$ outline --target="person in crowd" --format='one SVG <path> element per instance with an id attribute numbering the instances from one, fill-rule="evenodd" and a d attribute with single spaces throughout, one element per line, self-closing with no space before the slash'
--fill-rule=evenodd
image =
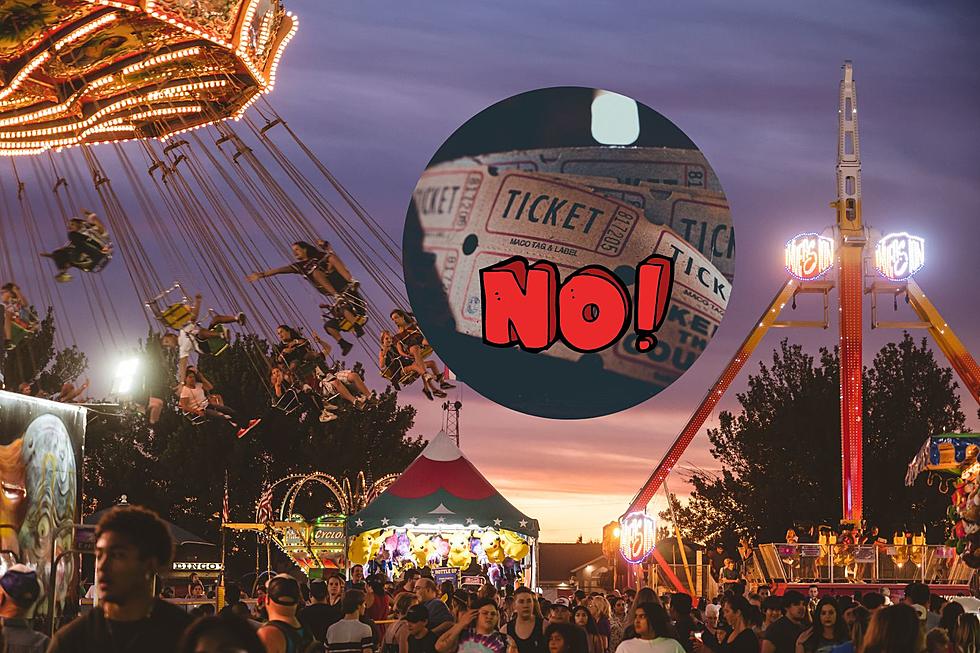
<path id="1" fill-rule="evenodd" d="M 605 650 L 609 652 L 612 633 L 611 607 L 607 599 L 602 594 L 591 597 L 589 604 L 589 609 L 595 621 L 600 635 L 605 639 L 606 645 Z"/>
<path id="2" fill-rule="evenodd" d="M 448 606 L 452 599 L 455 589 L 453 582 L 449 580 L 446 580 L 439 584 L 438 592 L 442 601 Z"/>
<path id="3" fill-rule="evenodd" d="M 814 611 L 814 618 L 813 625 L 801 635 L 797 641 L 796 648 L 796 653 L 829 653 L 832 648 L 846 642 L 850 639 L 846 624 L 843 617 L 840 613 L 836 602 L 832 597 L 826 596 L 819 601 Z"/>
<path id="4" fill-rule="evenodd" d="M 623 640 L 617 648 L 615 653 L 683 653 L 684 649 L 677 640 L 667 612 L 659 603 L 647 602 L 639 602 L 633 610 L 634 617 L 633 630 L 635 637 Z"/>
<path id="5" fill-rule="evenodd" d="M 212 616 L 198 619 L 186 631 L 177 649 L 177 653 L 225 653 L 231 651 L 238 653 L 266 653 L 266 649 L 259 638 L 254 628 L 245 620 L 231 614 L 223 616 Z"/>
<path id="6" fill-rule="evenodd" d="M 844 611 L 844 617 L 847 624 L 850 637 L 849 641 L 832 648 L 832 653 L 856 653 L 861 651 L 865 634 L 869 625 L 871 613 L 867 609 L 860 605 L 855 605 Z"/>
<path id="7" fill-rule="evenodd" d="M 185 596 L 189 597 L 195 595 L 196 588 L 200 587 L 200 595 L 204 595 L 204 586 L 199 576 L 196 572 L 192 572 L 189 577 L 185 592 Z"/>
<path id="8" fill-rule="evenodd" d="M 763 599 L 761 609 L 763 616 L 763 621 L 762 628 L 764 633 L 775 623 L 784 616 L 785 612 L 783 608 L 783 598 L 776 596 L 770 596 Z M 763 648 L 764 646 L 765 636 L 763 633 Z"/>
<path id="9" fill-rule="evenodd" d="M 40 588 L 35 571 L 22 564 L 18 563 L 9 567 L 0 579 L 0 615 L 3 615 L 1 631 L 6 641 L 7 649 L 0 648 L 5 653 L 45 653 L 49 643 L 48 636 L 33 629 L 29 620 L 40 595 Z"/>
<path id="10" fill-rule="evenodd" d="M 621 597 L 617 596 L 612 596 L 609 600 L 610 609 L 611 613 L 610 618 L 609 653 L 614 653 L 619 644 L 623 639 L 627 605 L 625 600 Z"/>
<path id="11" fill-rule="evenodd" d="M 953 649 L 951 641 L 945 629 L 938 627 L 927 632 L 925 640 L 926 644 L 926 653 L 951 653 Z"/>
<path id="12" fill-rule="evenodd" d="M 676 638 L 687 653 L 692 653 L 693 649 L 692 639 L 695 628 L 695 625 L 691 615 L 693 606 L 692 597 L 686 593 L 675 593 L 670 596 L 670 604 L 668 612 L 673 622 L 673 627 L 676 634 Z"/>
<path id="13" fill-rule="evenodd" d="M 709 603 L 704 610 L 704 618 L 705 636 L 714 637 L 718 631 L 721 608 L 717 603 Z"/>
<path id="14" fill-rule="evenodd" d="M 228 616 L 234 614 L 241 614 L 242 607 L 247 611 L 247 607 L 242 600 L 242 590 L 240 585 L 235 582 L 228 582 L 225 587 L 225 606 L 218 612 L 218 616 Z"/>
<path id="15" fill-rule="evenodd" d="M 649 602 L 660 604 L 659 599 L 653 589 L 648 587 L 642 587 L 634 596 L 632 603 L 631 608 L 627 613 L 627 624 L 624 628 L 624 633 L 623 638 L 624 640 L 636 637 L 634 629 L 634 612 L 638 605 Z"/>
<path id="16" fill-rule="evenodd" d="M 428 628 L 428 612 L 423 605 L 411 605 L 406 612 L 405 619 L 408 628 L 399 636 L 399 653 L 436 653 L 436 643 L 439 637 Z"/>
<path id="17" fill-rule="evenodd" d="M 463 613 L 457 622 L 442 634 L 436 642 L 436 653 L 517 653 L 516 643 L 505 633 L 499 632 L 499 610 L 493 599 L 482 598 L 477 600 L 472 609 Z"/>
<path id="18" fill-rule="evenodd" d="M 169 568 L 174 552 L 174 542 L 167 526 L 155 513 L 137 506 L 120 506 L 111 509 L 101 518 L 96 529 L 95 561 L 100 605 L 56 631 L 47 653 L 88 653 L 94 651 L 116 651 L 130 653 L 172 653 L 190 622 L 187 612 L 153 596 L 154 575 Z"/>
<path id="19" fill-rule="evenodd" d="M 588 653 L 604 653 L 606 649 L 606 642 L 603 637 L 599 634 L 597 624 L 588 609 L 584 604 L 585 600 L 583 596 L 582 602 L 573 609 L 572 614 L 572 622 L 586 633 L 588 644 Z"/>
<path id="20" fill-rule="evenodd" d="M 965 610 L 962 604 L 956 601 L 950 601 L 944 605 L 940 619 L 939 627 L 946 631 L 947 635 L 951 640 L 955 638 L 955 633 L 960 615 L 964 614 Z"/>
<path id="21" fill-rule="evenodd" d="M 561 622 L 551 622 L 545 630 L 545 636 L 547 639 L 547 647 L 548 653 L 587 653 L 587 644 L 584 638 L 581 637 L 581 630 L 569 623 Z"/>
<path id="22" fill-rule="evenodd" d="M 928 586 L 924 583 L 920 582 L 914 582 L 906 585 L 903 602 L 913 606 L 921 606 L 921 609 L 917 609 L 921 620 L 925 621 L 925 630 L 927 631 L 939 625 L 940 615 L 934 612 L 929 609 L 930 605 L 931 593 Z"/>
<path id="23" fill-rule="evenodd" d="M 325 641 L 327 628 L 340 619 L 339 609 L 329 603 L 327 582 L 318 579 L 310 582 L 309 590 L 310 594 L 310 603 L 299 611 L 297 618 L 301 625 L 319 641 Z"/>
<path id="24" fill-rule="evenodd" d="M 694 640 L 693 647 L 695 653 L 707 653 L 706 649 L 710 648 L 716 653 L 759 653 L 759 639 L 750 627 L 752 607 L 742 595 L 732 595 L 726 597 L 722 605 L 722 609 L 725 622 L 731 630 L 726 633 L 718 629 L 714 638 L 709 638 L 706 634 L 703 641 Z"/>
<path id="25" fill-rule="evenodd" d="M 298 581 L 290 575 L 282 573 L 274 576 L 268 581 L 266 609 L 268 613 L 268 621 L 256 632 L 269 653 L 291 653 L 295 651 L 303 651 L 317 640 L 313 633 L 306 629 L 297 618 L 297 614 L 302 604 L 302 592 Z"/>
<path id="26" fill-rule="evenodd" d="M 73 278 L 68 271 L 73 267 L 86 271 L 94 271 L 103 267 L 107 259 L 111 257 L 112 247 L 107 230 L 101 220 L 94 212 L 83 209 L 84 218 L 74 217 L 68 220 L 67 230 L 69 243 L 51 252 L 42 252 L 40 256 L 52 259 L 58 271 L 54 279 L 60 283 L 69 282 Z"/>
<path id="27" fill-rule="evenodd" d="M 861 595 L 861 605 L 872 612 L 882 607 L 886 604 L 884 595 L 878 592 L 867 592 Z"/>
<path id="28" fill-rule="evenodd" d="M 346 589 L 352 589 L 354 585 L 363 583 L 365 579 L 363 566 L 359 564 L 356 564 L 351 567 L 349 580 L 346 583 Z"/>
<path id="29" fill-rule="evenodd" d="M 261 422 L 261 418 L 247 420 L 231 407 L 210 402 L 207 396 L 208 392 L 213 389 L 213 385 L 196 369 L 188 368 L 180 392 L 179 405 L 182 410 L 190 414 L 202 416 L 210 420 L 224 420 L 237 429 L 237 437 L 243 437 Z"/>
<path id="30" fill-rule="evenodd" d="M 980 622 L 975 614 L 969 613 L 965 613 L 959 617 L 954 640 L 955 645 L 958 653 L 978 653 L 980 650 Z"/>
<path id="31" fill-rule="evenodd" d="M 514 595 L 514 617 L 505 625 L 505 632 L 515 643 L 519 653 L 545 653 L 547 646 L 547 640 L 545 636 L 545 622 L 536 603 L 533 591 L 527 587 L 521 586 L 516 589 Z"/>
<path id="32" fill-rule="evenodd" d="M 365 596 L 363 591 L 356 589 L 350 589 L 345 592 L 342 603 L 343 618 L 327 629 L 326 638 L 329 650 L 333 653 L 373 653 L 374 645 L 374 635 L 373 628 L 361 620 L 364 614 L 365 606 Z"/>
<path id="33" fill-rule="evenodd" d="M 917 612 L 910 605 L 902 604 L 883 607 L 873 612 L 867 632 L 865 633 L 862 653 L 920 653 L 924 648 L 923 635 Z"/>
<path id="34" fill-rule="evenodd" d="M 369 580 L 365 582 L 365 610 L 364 615 L 375 622 L 387 620 L 389 615 L 390 607 L 389 599 L 384 590 L 384 583 L 380 580 Z M 383 636 L 384 632 L 383 627 L 378 634 Z"/>
<path id="35" fill-rule="evenodd" d="M 815 623 L 816 619 L 816 608 L 820 601 L 819 588 L 817 585 L 811 585 L 808 589 L 808 598 L 807 609 L 808 619 L 810 623 Z"/>
<path id="36" fill-rule="evenodd" d="M 439 598 L 435 582 L 430 578 L 420 578 L 415 583 L 415 589 L 418 602 L 426 608 L 429 615 L 428 628 L 436 634 L 441 636 L 453 627 L 453 619 L 447 606 Z"/>
<path id="37" fill-rule="evenodd" d="M 549 621 L 552 623 L 571 623 L 571 612 L 568 599 L 564 597 L 559 597 L 551 606 L 551 611 L 549 617 Z"/>
<path id="38" fill-rule="evenodd" d="M 392 610 L 392 618 L 396 621 L 386 628 L 382 642 L 381 653 L 408 653 L 408 643 L 409 625 L 406 619 L 409 608 L 413 606 L 416 600 L 415 595 L 403 592 L 395 597 Z"/>

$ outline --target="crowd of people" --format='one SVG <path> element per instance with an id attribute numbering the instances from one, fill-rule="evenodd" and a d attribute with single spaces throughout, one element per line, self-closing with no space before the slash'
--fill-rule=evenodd
<path id="1" fill-rule="evenodd" d="M 807 595 L 791 590 L 777 597 L 765 585 L 750 593 L 743 581 L 734 584 L 713 600 L 693 599 L 688 593 L 658 593 L 652 588 L 576 593 L 550 601 L 523 585 L 500 591 L 488 582 L 471 590 L 448 581 L 437 583 L 427 569 L 410 569 L 396 582 L 379 573 L 365 577 L 362 566 L 351 567 L 349 579 L 338 574 L 314 581 L 281 572 L 254 589 L 256 601 L 249 601 L 236 583 L 226 585 L 225 604 L 215 615 L 213 604 L 204 602 L 190 613 L 156 593 L 154 577 L 170 567 L 174 545 L 166 524 L 150 511 L 134 506 L 119 506 L 106 513 L 97 526 L 95 607 L 59 629 L 51 640 L 31 629 L 28 617 L 40 591 L 33 571 L 20 565 L 0 577 L 0 616 L 4 617 L 0 650 L 6 653 L 126 652 L 159 653 L 514 653 L 979 653 L 980 620 L 957 602 L 947 602 L 922 583 L 908 584 L 901 602 L 893 604 L 888 594 L 870 591 L 840 596 L 821 595 L 818 585 L 811 586 Z M 188 595 L 204 598 L 205 586 L 192 577 Z"/>

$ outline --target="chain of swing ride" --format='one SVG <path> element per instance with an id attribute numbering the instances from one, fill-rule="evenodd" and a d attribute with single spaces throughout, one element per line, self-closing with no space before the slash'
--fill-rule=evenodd
<path id="1" fill-rule="evenodd" d="M 247 284 L 244 277 L 250 272 L 282 265 L 282 259 L 270 263 L 255 243 L 254 234 L 259 231 L 283 258 L 291 255 L 289 244 L 297 239 L 314 242 L 321 233 L 279 180 L 211 104 L 202 101 L 214 125 L 175 136 L 162 143 L 149 139 L 138 140 L 143 156 L 142 166 L 134 164 L 121 143 L 110 145 L 148 228 L 168 267 L 194 280 L 181 286 L 189 290 L 202 283 L 208 292 L 206 304 L 228 312 L 241 308 L 263 333 L 272 333 L 276 325 L 284 320 L 311 334 L 315 332 L 282 280 L 272 277 L 258 284 Z M 342 185 L 263 97 L 262 108 L 255 108 L 264 125 L 246 117 L 243 122 L 311 208 L 344 245 L 393 306 L 407 306 L 401 279 L 400 251 L 394 241 Z M 85 145 L 62 152 L 67 177 L 60 172 L 54 156 L 48 153 L 54 180 L 51 187 L 62 222 L 59 226 L 49 196 L 43 192 L 45 211 L 57 234 L 81 206 L 99 206 L 141 304 L 170 285 L 157 274 L 144 244 L 148 238 L 131 222 L 94 148 Z M 89 299 L 88 307 L 104 350 L 106 346 L 103 330 L 114 348 L 122 324 L 103 276 L 79 274 Z M 346 218 L 271 138 L 276 131 L 284 132 L 360 222 L 359 226 Z M 11 158 L 30 253 L 44 250 L 28 194 Z M 52 283 L 50 266 L 34 256 L 34 275 L 49 282 L 39 284 L 43 299 L 66 315 L 61 285 Z M 375 346 L 380 340 L 380 328 L 389 318 L 375 303 L 368 300 L 366 334 Z M 14 278 L 4 221 L 0 220 L 0 246 L 4 261 L 0 268 L 9 280 Z M 250 356 L 253 367 L 268 387 L 266 362 Z M 91 183 L 83 183 L 76 152 L 80 152 Z M 37 157 L 31 157 L 37 182 L 45 179 Z M 363 337 L 358 341 L 373 360 L 378 349 L 365 347 Z M 70 320 L 63 320 L 73 343 L 75 339 Z M 160 329 L 144 310 L 148 327 Z M 222 190 L 232 193 L 238 206 L 229 202 Z M 80 188 L 85 195 L 83 204 L 75 189 Z M 365 297 L 374 294 L 362 286 Z M 210 134 L 211 145 L 202 134 Z"/>

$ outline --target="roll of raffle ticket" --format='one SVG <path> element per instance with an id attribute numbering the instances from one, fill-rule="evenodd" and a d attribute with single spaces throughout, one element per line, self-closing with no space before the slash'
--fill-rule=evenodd
<path id="1" fill-rule="evenodd" d="M 637 263 L 654 253 L 674 260 L 674 288 L 666 321 L 657 333 L 658 344 L 651 352 L 636 352 L 631 331 L 612 347 L 588 356 L 600 356 L 603 368 L 658 386 L 667 386 L 693 363 L 715 333 L 727 306 L 734 270 L 734 241 L 729 208 L 716 177 L 699 151 L 662 148 L 593 148 L 518 151 L 490 154 L 444 162 L 425 170 L 412 196 L 423 233 L 423 250 L 432 254 L 459 332 L 472 336 L 482 337 L 480 269 L 518 255 L 532 262 L 543 259 L 556 263 L 562 278 L 587 265 L 604 265 L 632 287 Z M 558 342 L 541 354 L 575 361 L 584 356 Z"/>

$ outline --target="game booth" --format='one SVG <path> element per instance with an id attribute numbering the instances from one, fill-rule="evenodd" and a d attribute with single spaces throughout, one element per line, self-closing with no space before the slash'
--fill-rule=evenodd
<path id="1" fill-rule="evenodd" d="M 366 574 L 381 572 L 394 577 L 409 567 L 429 567 L 437 581 L 450 580 L 456 585 L 478 585 L 489 581 L 499 588 L 520 584 L 534 587 L 537 581 L 537 553 L 538 521 L 524 514 L 507 501 L 465 456 L 445 432 L 440 432 L 394 483 L 363 509 L 347 519 L 349 537 L 348 564 L 364 564 Z"/>

